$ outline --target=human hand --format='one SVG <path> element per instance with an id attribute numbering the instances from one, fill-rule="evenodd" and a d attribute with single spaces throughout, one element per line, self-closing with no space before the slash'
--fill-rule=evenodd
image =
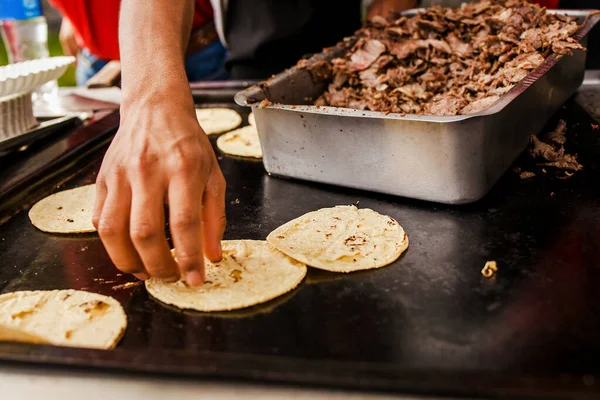
<path id="1" fill-rule="evenodd" d="M 377 16 L 386 18 L 393 12 L 401 12 L 409 9 L 416 8 L 420 5 L 418 0 L 373 0 L 369 6 L 367 10 L 367 19 L 370 20 Z"/>
<path id="2" fill-rule="evenodd" d="M 112 260 L 121 271 L 133 274 L 142 280 L 152 276 L 169 280 L 184 279 L 191 285 L 200 285 L 204 279 L 204 254 L 210 261 L 219 261 L 221 257 L 221 240 L 225 227 L 225 181 L 207 136 L 198 124 L 192 104 L 185 100 L 158 101 L 141 96 L 131 104 L 122 107 L 120 128 L 104 158 L 97 180 L 97 195 L 93 222 Z M 168 200 L 171 235 L 177 252 L 177 262 L 172 258 L 164 231 L 165 224 L 164 199 Z"/>
<path id="3" fill-rule="evenodd" d="M 59 38 L 63 51 L 64 55 L 69 56 L 77 57 L 80 50 L 75 38 L 73 28 L 70 22 L 67 18 L 63 18 L 61 25 L 59 34 Z"/>

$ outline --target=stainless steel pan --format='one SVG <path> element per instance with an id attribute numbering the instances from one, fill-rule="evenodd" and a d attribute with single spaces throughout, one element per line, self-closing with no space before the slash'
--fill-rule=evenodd
<path id="1" fill-rule="evenodd" d="M 572 56 L 558 57 L 554 54 L 490 108 L 473 115 L 445 117 L 389 114 L 330 107 L 316 107 L 308 104 L 325 90 L 324 83 L 315 83 L 306 69 L 292 68 L 260 84 L 236 94 L 236 103 L 253 107 L 261 141 L 264 165 L 269 174 L 451 204 L 469 203 L 481 199 L 507 170 L 520 153 L 526 148 L 530 135 L 539 132 L 547 121 L 580 86 L 584 78 L 586 54 L 578 51 Z M 588 34 L 600 18 L 594 16 L 573 36 L 585 46 Z M 327 51 L 312 60 L 334 57 L 344 49 L 337 47 Z M 561 11 L 566 14 L 576 16 L 582 23 L 590 11 Z M 263 99 L 269 99 L 272 104 L 264 108 L 257 107 Z"/>

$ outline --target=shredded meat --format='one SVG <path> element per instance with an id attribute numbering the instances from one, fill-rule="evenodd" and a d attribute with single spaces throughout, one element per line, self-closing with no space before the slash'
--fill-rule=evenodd
<path id="1" fill-rule="evenodd" d="M 481 0 L 473 3 L 466 3 L 457 9 L 434 6 L 412 17 L 393 15 L 386 20 L 380 17 L 365 24 L 353 38 L 344 40 L 346 54 L 329 61 L 319 61 L 310 67 L 301 62 L 298 67 L 308 68 L 315 79 L 329 83 L 328 90 L 315 101 L 315 105 L 352 108 L 384 112 L 438 115 L 457 115 L 481 112 L 493 104 L 540 65 L 549 54 L 569 55 L 575 50 L 584 50 L 582 46 L 571 37 L 580 28 L 574 18 L 562 15 L 547 14 L 546 9 L 523 0 Z"/>
<path id="2" fill-rule="evenodd" d="M 362 44 L 350 57 L 350 65 L 354 70 L 361 71 L 366 69 L 378 59 L 380 55 L 386 51 L 386 46 L 381 42 L 377 40 L 365 40 Z"/>
<path id="3" fill-rule="evenodd" d="M 555 130 L 546 134 L 541 140 L 536 136 L 532 134 L 530 153 L 539 167 L 553 167 L 562 170 L 577 172 L 584 168 L 578 161 L 576 155 L 567 153 L 564 146 L 566 142 L 567 125 L 565 121 L 561 120 Z"/>

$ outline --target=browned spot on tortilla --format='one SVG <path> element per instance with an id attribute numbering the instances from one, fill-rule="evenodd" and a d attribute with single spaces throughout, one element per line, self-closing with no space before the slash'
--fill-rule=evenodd
<path id="1" fill-rule="evenodd" d="M 66 301 L 70 296 L 71 298 L 71 294 L 69 293 L 64 293 L 61 299 L 59 300 L 64 301 Z"/>
<path id="2" fill-rule="evenodd" d="M 57 210 L 61 210 L 64 208 L 62 207 L 57 207 Z"/>
<path id="3" fill-rule="evenodd" d="M 367 243 L 367 239 L 361 236 L 351 235 L 353 236 L 348 237 L 344 240 L 344 244 L 347 246 L 361 246 L 366 244 Z"/>
<path id="4" fill-rule="evenodd" d="M 237 140 L 239 136 L 238 134 L 235 134 L 231 135 L 231 137 L 223 139 L 225 140 L 223 141 L 229 142 Z"/>
<path id="5" fill-rule="evenodd" d="M 286 236 L 278 235 L 280 236 L 276 236 L 276 238 L 280 239 L 284 239 L 285 237 Z"/>
<path id="6" fill-rule="evenodd" d="M 237 282 L 242 279 L 241 275 L 242 273 L 240 270 L 236 269 L 230 273 L 230 275 L 234 280 L 234 282 Z"/>
<path id="7" fill-rule="evenodd" d="M 70 339 L 72 335 L 73 331 L 74 330 L 67 330 L 65 333 L 65 337 L 66 339 Z"/>
<path id="8" fill-rule="evenodd" d="M 11 315 L 12 319 L 20 319 L 25 318 L 35 313 L 36 312 L 32 309 L 33 310 L 25 310 Z"/>
<path id="9" fill-rule="evenodd" d="M 90 315 L 91 319 L 92 318 L 105 314 L 108 309 L 111 308 L 109 304 L 101 300 L 92 300 L 92 301 L 81 303 L 78 307 L 83 308 L 85 313 Z"/>
<path id="10" fill-rule="evenodd" d="M 67 222 L 73 223 L 75 221 L 72 219 L 67 219 Z"/>
<path id="11" fill-rule="evenodd" d="M 336 216 L 334 216 L 333 219 L 340 221 L 341 221 L 341 218 L 340 218 Z"/>

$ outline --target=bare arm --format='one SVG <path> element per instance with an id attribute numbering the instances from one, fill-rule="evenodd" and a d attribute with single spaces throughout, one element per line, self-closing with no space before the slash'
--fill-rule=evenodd
<path id="1" fill-rule="evenodd" d="M 217 262 L 221 257 L 220 241 L 225 225 L 224 204 L 225 182 L 207 137 L 198 124 L 184 66 L 184 53 L 191 30 L 193 7 L 193 0 L 123 0 L 120 21 L 120 42 L 123 97 L 120 128 L 104 159 L 97 181 L 97 198 L 93 221 L 112 260 L 119 269 L 143 279 L 152 276 L 167 279 L 185 278 L 192 285 L 201 284 L 204 278 L 204 255 Z M 163 205 L 165 198 L 169 203 L 169 214 L 171 235 L 177 251 L 177 263 L 172 259 L 164 233 L 165 218 Z"/>
<path id="2" fill-rule="evenodd" d="M 60 41 L 63 51 L 64 55 L 70 56 L 77 57 L 80 50 L 78 45 L 75 39 L 74 32 L 73 28 L 69 20 L 65 17 L 63 17 L 60 29 L 59 36 Z"/>
<path id="3" fill-rule="evenodd" d="M 418 0 L 373 0 L 367 11 L 367 18 L 370 19 L 375 16 L 379 16 L 386 17 L 392 12 L 399 12 L 410 9 L 415 8 L 419 6 Z"/>
<path id="4" fill-rule="evenodd" d="M 177 101 L 184 103 L 189 110 L 193 105 L 184 66 L 184 52 L 190 36 L 194 4 L 193 0 L 123 0 L 121 8 L 119 36 L 122 65 L 122 84 L 125 109 L 132 104 L 139 103 L 141 95 L 148 100 L 154 100 L 156 90 L 167 95 Z"/>

